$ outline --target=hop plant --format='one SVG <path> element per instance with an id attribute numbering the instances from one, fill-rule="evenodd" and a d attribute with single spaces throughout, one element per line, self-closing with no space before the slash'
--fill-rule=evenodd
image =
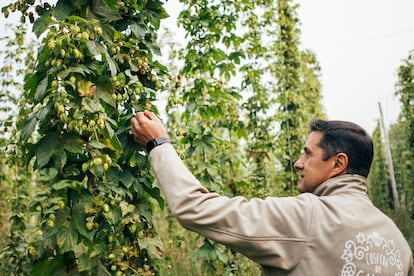
<path id="1" fill-rule="evenodd" d="M 29 273 L 33 270 L 46 273 L 133 274 L 140 269 L 148 272 L 155 271 L 156 259 L 160 257 L 161 246 L 151 223 L 152 197 L 163 204 L 158 188 L 153 186 L 153 180 L 146 157 L 134 142 L 130 132 L 130 120 L 136 110 L 151 108 L 154 112 L 157 93 L 162 87 L 162 77 L 167 74 L 165 66 L 153 61 L 153 50 L 156 43 L 156 27 L 165 15 L 161 2 L 153 1 L 151 5 L 137 5 L 136 1 L 118 1 L 116 5 L 110 5 L 105 1 L 98 1 L 85 5 L 78 1 L 57 1 L 55 6 L 43 1 L 39 4 L 26 0 L 20 0 L 3 8 L 3 13 L 18 12 L 22 13 L 22 21 L 34 23 L 33 30 L 41 40 L 35 70 L 26 76 L 17 126 L 18 146 L 25 160 L 33 160 L 33 168 L 37 172 L 36 181 L 39 191 L 30 202 L 31 211 L 37 216 L 37 227 L 43 235 L 36 244 L 29 245 L 20 256 L 13 256 L 13 262 L 9 262 L 7 271 L 15 273 Z M 147 12 L 153 13 L 151 20 L 138 15 Z M 136 250 L 121 250 L 124 248 L 136 248 Z"/>

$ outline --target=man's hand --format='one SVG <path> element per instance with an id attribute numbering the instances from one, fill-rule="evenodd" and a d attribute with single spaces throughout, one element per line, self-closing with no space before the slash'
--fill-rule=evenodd
<path id="1" fill-rule="evenodd" d="M 139 144 L 145 147 L 150 140 L 162 137 L 168 137 L 167 132 L 164 126 L 157 116 L 153 113 L 147 110 L 143 112 L 137 112 L 135 117 L 131 119 L 133 135 L 134 135 L 134 140 Z"/>

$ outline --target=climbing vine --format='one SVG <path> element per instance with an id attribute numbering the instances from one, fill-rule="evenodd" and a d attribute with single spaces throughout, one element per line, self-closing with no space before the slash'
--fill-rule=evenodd
<path id="1" fill-rule="evenodd" d="M 35 184 L 38 190 L 29 204 L 35 227 L 30 229 L 33 234 L 30 239 L 20 241 L 19 247 L 8 247 L 2 254 L 7 272 L 34 274 L 61 274 L 72 273 L 99 274 L 154 274 L 163 249 L 152 223 L 152 198 L 163 204 L 159 189 L 154 186 L 145 152 L 136 146 L 130 134 L 130 119 L 137 110 L 150 109 L 157 112 L 156 107 L 152 104 L 163 86 L 166 68 L 154 59 L 159 50 L 156 41 L 160 20 L 167 16 L 160 1 L 60 1 L 54 4 L 43 1 L 17 1 L 3 8 L 3 13 L 6 17 L 13 12 L 21 12 L 21 22 L 31 23 L 34 33 L 39 39 L 40 46 L 33 72 L 28 71 L 25 78 L 17 122 L 17 148 L 23 157 L 22 161 L 29 170 L 32 163 L 35 176 Z"/>

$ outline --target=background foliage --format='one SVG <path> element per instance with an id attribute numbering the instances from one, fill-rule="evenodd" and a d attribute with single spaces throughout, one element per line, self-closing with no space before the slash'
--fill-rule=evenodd
<path id="1" fill-rule="evenodd" d="M 290 0 L 268 1 L 227 0 L 223 1 L 181 0 L 183 7 L 177 22 L 184 29 L 186 40 L 181 48 L 167 32 L 160 41 L 158 35 L 161 20 L 167 16 L 162 1 L 106 0 L 99 1 L 63 0 L 53 2 L 20 0 L 4 7 L 2 11 L 6 17 L 15 12 L 19 13 L 21 25 L 14 27 L 16 36 L 8 38 L 8 45 L 1 70 L 0 120 L 0 208 L 1 232 L 9 234 L 0 236 L 0 272 L 12 275 L 50 273 L 116 275 L 168 275 L 201 274 L 221 275 L 260 274 L 260 268 L 244 257 L 221 245 L 184 230 L 170 215 L 156 186 L 144 151 L 135 145 L 130 134 L 130 119 L 137 110 L 149 109 L 155 112 L 162 106 L 161 98 L 166 98 L 165 116 L 169 132 L 179 153 L 191 170 L 209 189 L 229 196 L 240 195 L 255 197 L 294 195 L 297 176 L 293 168 L 308 133 L 308 122 L 313 116 L 325 117 L 320 101 L 319 65 L 313 52 L 300 49 L 300 32 L 295 4 Z M 398 224 L 414 249 L 413 219 L 414 163 L 413 59 L 411 52 L 400 69 L 396 92 L 402 106 L 400 120 L 389 130 L 401 208 L 394 211 L 379 124 L 373 135 L 376 154 L 369 180 L 369 192 L 374 204 L 390 215 Z"/>

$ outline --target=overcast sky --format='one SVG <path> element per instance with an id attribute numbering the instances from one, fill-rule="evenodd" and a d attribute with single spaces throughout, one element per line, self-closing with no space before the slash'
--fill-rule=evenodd
<path id="1" fill-rule="evenodd" d="M 400 111 L 400 105 L 394 94 L 398 67 L 402 65 L 410 50 L 414 50 L 414 0 L 343 0 L 339 1 L 325 0 L 300 0 L 299 17 L 301 21 L 302 41 L 303 47 L 313 50 L 316 54 L 322 68 L 323 102 L 326 112 L 330 119 L 352 120 L 360 124 L 370 132 L 374 130 L 376 122 L 380 117 L 379 113 L 378 102 L 381 102 L 386 124 L 395 122 Z"/>
<path id="2" fill-rule="evenodd" d="M 380 118 L 377 102 L 381 102 L 386 123 L 394 123 L 400 111 L 400 105 L 394 94 L 398 68 L 414 47 L 414 0 L 295 0 L 300 6 L 299 13 L 302 47 L 313 51 L 317 57 L 322 69 L 321 81 L 322 85 L 323 104 L 329 119 L 350 120 L 360 124 L 371 133 L 375 129 L 376 120 Z M 170 27 L 177 15 L 178 0 L 169 0 L 165 7 L 172 16 L 167 23 Z M 5 20 L 0 15 L 0 26 L 4 28 Z M 4 4 L 10 1 L 1 0 Z"/>

